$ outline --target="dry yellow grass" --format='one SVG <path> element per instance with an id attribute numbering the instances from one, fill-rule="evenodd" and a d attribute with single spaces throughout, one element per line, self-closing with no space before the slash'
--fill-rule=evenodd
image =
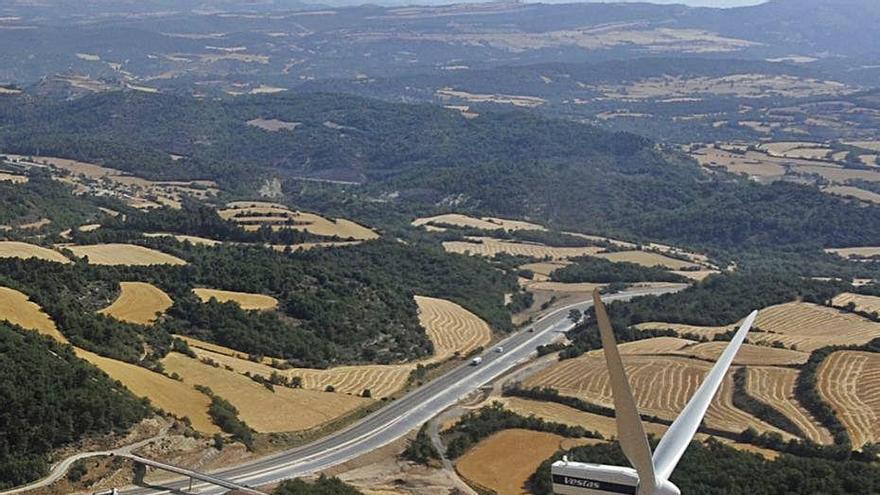
<path id="1" fill-rule="evenodd" d="M 750 333 L 749 339 L 754 342 L 762 342 L 766 343 L 781 342 L 787 347 L 803 351 L 810 352 L 822 347 L 832 345 L 862 345 L 880 336 L 880 323 L 873 322 L 859 316 L 835 309 L 808 303 L 800 303 L 794 302 L 761 309 L 754 326 L 762 331 Z"/>
<path id="2" fill-rule="evenodd" d="M 80 349 L 75 349 L 78 356 L 98 367 L 112 378 L 119 381 L 136 395 L 149 398 L 153 405 L 178 417 L 188 417 L 196 430 L 205 433 L 216 433 L 220 431 L 218 427 L 214 425 L 207 413 L 210 402 L 210 397 L 197 391 L 189 385 L 169 378 L 165 376 L 142 367 L 108 358 Z"/>
<path id="3" fill-rule="evenodd" d="M 852 146 L 858 147 L 872 151 L 876 151 L 880 152 L 880 141 L 874 140 L 876 141 L 849 141 L 844 143 L 844 144 Z"/>
<path id="4" fill-rule="evenodd" d="M 488 230 L 495 230 L 500 229 L 509 230 L 546 230 L 543 226 L 525 221 L 513 220 L 489 217 L 476 218 L 461 214 L 445 214 L 431 217 L 419 218 L 412 222 L 412 226 L 439 225 L 451 225 L 469 228 Z"/>
<path id="5" fill-rule="evenodd" d="M 623 343 L 619 345 L 619 350 L 621 354 L 661 354 L 674 352 L 696 343 L 690 340 L 674 337 L 655 337 L 636 341 Z"/>
<path id="6" fill-rule="evenodd" d="M 192 290 L 204 303 L 214 299 L 221 303 L 231 301 L 237 303 L 245 310 L 264 310 L 275 309 L 278 305 L 278 299 L 267 295 L 202 288 L 196 288 Z"/>
<path id="7" fill-rule="evenodd" d="M 340 241 L 336 242 L 314 242 L 286 245 L 270 245 L 266 246 L 276 251 L 283 252 L 289 251 L 293 252 L 298 251 L 305 251 L 317 248 L 331 248 L 355 246 L 361 244 L 361 241 Z"/>
<path id="8" fill-rule="evenodd" d="M 514 255 L 528 256 L 541 259 L 546 258 L 557 260 L 562 260 L 587 255 L 594 255 L 603 249 L 595 246 L 579 247 L 552 247 L 539 244 L 510 242 L 484 237 L 474 237 L 472 242 L 458 241 L 444 242 L 443 246 L 446 251 L 461 254 L 468 254 L 490 257 L 500 253 L 506 253 Z"/>
<path id="9" fill-rule="evenodd" d="M 186 265 L 185 261 L 176 257 L 142 246 L 126 244 L 101 244 L 97 245 L 77 245 L 65 246 L 78 257 L 88 257 L 89 263 L 99 265 L 126 265 L 137 266 L 160 265 Z"/>
<path id="10" fill-rule="evenodd" d="M 710 276 L 721 272 L 717 270 L 707 269 L 702 269 L 700 270 L 671 270 L 672 273 L 682 276 L 694 281 L 701 281 Z"/>
<path id="11" fill-rule="evenodd" d="M 216 394 L 232 403 L 239 411 L 239 417 L 258 432 L 283 432 L 307 430 L 327 423 L 356 409 L 372 402 L 371 400 L 338 393 L 332 393 L 276 386 L 274 392 L 262 385 L 236 372 L 210 366 L 178 353 L 171 353 L 161 362 L 168 373 L 177 373 L 187 385 L 206 385 Z"/>
<path id="12" fill-rule="evenodd" d="M 780 366 L 791 366 L 805 363 L 809 359 L 809 354 L 805 352 L 748 344 L 744 344 L 737 353 L 734 361 L 734 365 L 757 365 Z M 727 346 L 729 342 L 709 342 L 698 344 L 679 350 L 676 354 L 715 362 Z"/>
<path id="13" fill-rule="evenodd" d="M 873 203 L 880 204 L 880 194 L 879 194 L 852 186 L 832 186 L 821 189 L 822 191 L 831 194 L 844 197 L 849 197 Z"/>
<path id="14" fill-rule="evenodd" d="M 519 268 L 533 272 L 534 276 L 532 280 L 539 282 L 548 281 L 551 273 L 572 263 L 564 261 L 559 262 L 548 262 L 530 263 L 520 266 Z"/>
<path id="15" fill-rule="evenodd" d="M 22 242 L 10 241 L 0 241 L 0 258 L 18 258 L 25 259 L 34 258 L 61 263 L 69 263 L 72 262 L 60 253 L 46 248 Z"/>
<path id="16" fill-rule="evenodd" d="M 704 337 L 711 340 L 715 335 L 728 332 L 735 327 L 731 326 L 702 326 L 661 322 L 646 322 L 635 325 L 636 328 L 644 330 L 672 330 L 680 335 L 691 334 L 700 337 Z"/>
<path id="17" fill-rule="evenodd" d="M 692 268 L 697 268 L 700 266 L 693 263 L 669 257 L 658 253 L 642 251 L 619 251 L 621 252 L 601 253 L 593 256 L 615 262 L 627 262 L 649 267 L 658 266 L 674 270 L 680 270 Z"/>
<path id="18" fill-rule="evenodd" d="M 346 219 L 328 219 L 316 214 L 294 211 L 281 204 L 261 202 L 233 202 L 227 204 L 227 208 L 218 212 L 222 218 L 233 221 L 245 230 L 254 231 L 265 225 L 269 226 L 274 230 L 288 229 L 308 232 L 315 235 L 356 240 L 371 240 L 379 237 L 378 233 L 368 228 Z"/>
<path id="19" fill-rule="evenodd" d="M 419 296 L 414 296 L 419 309 L 419 319 L 434 347 L 433 361 L 441 361 L 453 356 L 457 352 L 463 356 L 473 350 L 486 345 L 492 340 L 492 330 L 486 322 L 457 304 L 446 300 Z"/>
<path id="20" fill-rule="evenodd" d="M 144 233 L 144 236 L 149 238 L 164 237 L 171 237 L 180 242 L 189 242 L 194 245 L 208 246 L 211 247 L 221 244 L 221 241 L 195 236 L 185 235 L 178 235 L 167 233 Z"/>
<path id="21" fill-rule="evenodd" d="M 540 464 L 562 448 L 565 438 L 551 433 L 517 429 L 511 429 L 498 432 L 480 442 L 457 461 L 456 469 L 464 478 L 478 486 L 489 490 L 500 495 L 522 495 L 530 493 L 525 486 L 526 481 L 536 471 Z M 566 447 L 570 448 L 576 445 L 566 441 Z"/>
<path id="22" fill-rule="evenodd" d="M 782 413 L 803 431 L 807 439 L 820 444 L 833 444 L 833 439 L 829 431 L 825 428 L 807 411 L 800 404 L 794 396 L 794 392 L 798 371 L 790 368 L 756 366 L 747 368 L 746 389 L 749 395 L 773 407 Z"/>
<path id="23" fill-rule="evenodd" d="M 634 355 L 630 354 L 622 358 L 641 413 L 671 420 L 678 415 L 711 368 L 712 363 L 681 357 Z M 610 384 L 604 358 L 600 353 L 590 353 L 581 357 L 560 362 L 530 377 L 526 382 L 526 386 L 548 386 L 558 389 L 561 394 L 578 397 L 589 402 L 613 408 Z M 759 420 L 734 406 L 732 401 L 733 385 L 731 376 L 727 376 L 718 394 L 710 406 L 705 421 L 709 427 L 737 433 L 751 426 L 760 431 L 776 431 L 788 439 L 791 435 Z"/>
<path id="24" fill-rule="evenodd" d="M 530 291 L 542 291 L 566 293 L 582 293 L 587 292 L 591 293 L 595 289 L 604 287 L 604 284 L 598 284 L 585 282 L 583 283 L 567 283 L 544 281 L 546 282 L 532 282 L 522 278 L 523 284 Z"/>
<path id="25" fill-rule="evenodd" d="M 852 303 L 857 311 L 869 313 L 880 313 L 880 297 L 851 293 L 843 293 L 836 296 L 832 299 L 832 305 L 836 307 L 845 307 Z"/>
<path id="26" fill-rule="evenodd" d="M 15 174 L 11 174 L 3 172 L 0 172 L 0 182 L 10 182 L 14 184 L 20 184 L 27 183 L 29 179 L 25 176 Z"/>
<path id="27" fill-rule="evenodd" d="M 67 340 L 57 328 L 54 322 L 42 309 L 39 305 L 30 301 L 27 295 L 13 289 L 0 286 L 0 321 L 5 320 L 11 323 L 51 337 L 65 344 Z"/>
<path id="28" fill-rule="evenodd" d="M 138 282 L 120 282 L 121 294 L 110 306 L 99 312 L 125 322 L 143 325 L 150 325 L 173 304 L 172 299 L 162 290 L 148 283 Z"/>
<path id="29" fill-rule="evenodd" d="M 880 247 L 872 247 L 866 246 L 864 247 L 836 248 L 825 249 L 826 252 L 832 253 L 845 258 L 863 258 L 876 256 L 880 256 Z"/>
<path id="30" fill-rule="evenodd" d="M 880 441 L 880 354 L 855 351 L 837 351 L 828 356 L 821 366 L 818 373 L 818 387 L 821 395 L 834 409 L 837 416 L 847 429 L 854 447 L 859 448 L 866 443 Z"/>

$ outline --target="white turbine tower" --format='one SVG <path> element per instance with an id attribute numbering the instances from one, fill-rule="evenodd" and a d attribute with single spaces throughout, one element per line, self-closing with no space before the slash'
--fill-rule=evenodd
<path id="1" fill-rule="evenodd" d="M 692 439 L 735 356 L 757 315 L 757 311 L 753 311 L 744 321 L 713 368 L 692 398 L 664 435 L 652 457 L 650 448 L 620 356 L 609 318 L 597 291 L 593 293 L 596 315 L 609 374 L 613 396 L 619 444 L 633 468 L 572 462 L 565 459 L 552 464 L 553 491 L 557 495 L 591 495 L 614 494 L 651 495 L 680 495 L 680 490 L 668 480 L 670 476 Z"/>

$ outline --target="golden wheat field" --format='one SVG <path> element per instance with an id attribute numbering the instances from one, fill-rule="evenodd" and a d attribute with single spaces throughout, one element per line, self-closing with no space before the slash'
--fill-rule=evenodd
<path id="1" fill-rule="evenodd" d="M 413 221 L 410 225 L 417 226 L 433 225 L 436 226 L 451 225 L 461 227 L 485 230 L 495 230 L 500 229 L 509 230 L 546 230 L 543 226 L 525 221 L 505 219 L 490 217 L 477 218 L 461 214 L 446 214 L 430 217 L 420 218 Z"/>
<path id="2" fill-rule="evenodd" d="M 587 255 L 594 255 L 603 249 L 595 246 L 579 247 L 552 247 L 544 245 L 531 243 L 520 243 L 500 240 L 484 237 L 469 238 L 475 242 L 457 241 L 444 242 L 443 247 L 448 252 L 492 257 L 500 253 L 532 257 L 540 259 L 547 258 L 554 260 L 562 260 Z"/>
<path id="3" fill-rule="evenodd" d="M 188 386 L 201 385 L 209 387 L 215 394 L 229 401 L 238 409 L 240 418 L 257 431 L 265 433 L 299 431 L 310 429 L 327 423 L 349 412 L 372 402 L 371 400 L 343 394 L 276 386 L 273 391 L 243 375 L 220 367 L 214 367 L 177 353 L 170 353 L 161 361 L 167 373 L 177 373 Z"/>
<path id="4" fill-rule="evenodd" d="M 451 357 L 457 352 L 461 355 L 466 355 L 477 348 L 486 346 L 492 340 L 492 330 L 486 322 L 457 304 L 447 300 L 420 296 L 415 296 L 415 300 L 418 306 L 420 323 L 425 329 L 434 346 L 434 355 L 431 361 L 442 361 Z"/>
<path id="5" fill-rule="evenodd" d="M 757 365 L 780 366 L 790 366 L 804 364 L 809 358 L 809 353 L 797 351 L 743 343 L 734 360 L 734 365 Z M 713 342 L 701 343 L 679 350 L 676 354 L 715 362 L 730 342 Z"/>
<path id="6" fill-rule="evenodd" d="M 835 248 L 824 249 L 827 252 L 836 254 L 844 258 L 865 258 L 875 256 L 880 256 L 880 247 L 868 246 L 863 247 Z"/>
<path id="7" fill-rule="evenodd" d="M 752 331 L 749 336 L 750 341 L 766 343 L 781 342 L 787 347 L 802 351 L 811 352 L 822 347 L 832 345 L 860 345 L 880 336 L 880 323 L 873 322 L 859 316 L 832 308 L 808 303 L 794 302 L 769 307 L 761 310 L 755 322 L 755 328 L 762 331 Z"/>
<path id="8" fill-rule="evenodd" d="M 641 413 L 671 420 L 675 418 L 696 390 L 711 367 L 712 363 L 681 357 L 634 355 L 624 355 L 623 361 Z M 613 408 L 613 403 L 608 375 L 603 355 L 592 354 L 560 362 L 530 377 L 526 382 L 526 386 L 547 386 L 555 388 L 563 395 L 575 396 L 592 403 Z M 761 432 L 768 431 L 778 432 L 788 439 L 791 435 L 759 420 L 737 408 L 732 403 L 733 384 L 731 376 L 727 376 L 718 394 L 710 406 L 706 418 L 706 426 L 721 430 L 739 433 L 750 426 Z"/>
<path id="9" fill-rule="evenodd" d="M 278 299 L 267 295 L 250 293 L 201 288 L 196 288 L 192 290 L 204 303 L 214 299 L 222 303 L 231 301 L 237 303 L 243 310 L 264 310 L 275 309 L 278 305 Z"/>
<path id="10" fill-rule="evenodd" d="M 543 462 L 564 446 L 570 448 L 579 444 L 596 443 L 587 439 L 573 442 L 556 434 L 520 429 L 510 429 L 501 431 L 481 441 L 456 462 L 456 470 L 466 479 L 477 486 L 500 495 L 521 495 L 529 493 L 524 484 Z"/>
<path id="11" fill-rule="evenodd" d="M 269 226 L 274 230 L 288 229 L 308 232 L 315 235 L 356 240 L 371 240 L 379 237 L 378 233 L 368 228 L 346 219 L 328 219 L 316 214 L 294 211 L 282 205 L 262 202 L 234 202 L 227 204 L 227 209 L 223 209 L 218 212 L 221 218 L 233 221 L 245 230 L 254 231 L 265 225 Z"/>
<path id="12" fill-rule="evenodd" d="M 880 204 L 880 194 L 875 193 L 867 190 L 851 186 L 832 186 L 823 188 L 822 191 L 831 194 L 844 197 L 849 197 L 873 203 Z"/>
<path id="13" fill-rule="evenodd" d="M 851 303 L 855 306 L 855 310 L 868 313 L 880 313 L 880 297 L 851 293 L 843 293 L 836 296 L 832 299 L 832 305 L 836 307 L 846 307 Z"/>
<path id="14" fill-rule="evenodd" d="M 115 266 L 119 265 L 138 266 L 161 265 L 186 265 L 185 261 L 174 256 L 141 246 L 128 244 L 114 244 L 82 245 L 76 245 L 64 246 L 78 257 L 88 257 L 90 264 Z"/>
<path id="15" fill-rule="evenodd" d="M 858 448 L 867 443 L 874 443 L 880 441 L 880 354 L 856 351 L 837 351 L 828 356 L 822 364 L 818 372 L 818 388 L 821 395 L 832 407 L 849 434 L 854 447 Z"/>
<path id="16" fill-rule="evenodd" d="M 675 352 L 694 344 L 695 342 L 690 340 L 674 337 L 661 336 L 647 339 L 623 343 L 619 345 L 619 350 L 621 354 L 662 354 Z"/>
<path id="17" fill-rule="evenodd" d="M 144 236 L 149 238 L 164 237 L 170 237 L 180 242 L 188 242 L 194 245 L 205 246 L 212 247 L 221 244 L 221 241 L 195 236 L 187 235 L 179 235 L 167 233 L 144 233 Z"/>
<path id="18" fill-rule="evenodd" d="M 657 322 L 646 322 L 635 325 L 635 328 L 643 330 L 671 330 L 680 335 L 691 334 L 701 337 L 712 339 L 715 335 L 725 333 L 736 327 L 732 325 L 728 326 L 700 326 L 675 323 Z"/>
<path id="19" fill-rule="evenodd" d="M 72 262 L 60 253 L 52 250 L 28 243 L 13 241 L 0 241 L 0 258 L 18 258 L 25 259 L 34 258 L 61 263 L 69 263 Z"/>
<path id="20" fill-rule="evenodd" d="M 162 290 L 148 283 L 138 282 L 120 282 L 120 296 L 109 306 L 99 312 L 125 322 L 143 325 L 150 325 L 173 304 L 172 299 Z"/>
<path id="21" fill-rule="evenodd" d="M 552 272 L 569 265 L 572 262 L 562 261 L 556 262 L 546 262 L 530 263 L 522 265 L 518 268 L 525 270 L 529 270 L 534 274 L 533 281 L 538 282 L 548 281 Z"/>
<path id="22" fill-rule="evenodd" d="M 208 415 L 207 411 L 211 401 L 208 396 L 199 392 L 189 385 L 172 379 L 160 374 L 139 366 L 108 358 L 77 348 L 75 349 L 77 356 L 91 363 L 106 373 L 112 378 L 119 381 L 135 395 L 149 398 L 153 405 L 177 417 L 188 417 L 192 423 L 193 428 L 204 433 L 216 433 L 221 430 L 213 423 Z"/>
<path id="23" fill-rule="evenodd" d="M 65 344 L 67 340 L 58 329 L 52 319 L 44 312 L 40 306 L 30 300 L 28 296 L 16 290 L 0 286 L 0 321 L 6 320 L 11 323 L 51 337 Z"/>
<path id="24" fill-rule="evenodd" d="M 824 427 L 807 411 L 800 404 L 794 396 L 794 392 L 798 370 L 787 368 L 764 366 L 747 367 L 746 391 L 750 396 L 773 407 L 782 413 L 800 428 L 808 440 L 822 444 L 833 444 L 833 439 L 829 431 Z"/>
<path id="25" fill-rule="evenodd" d="M 568 283 L 544 281 L 545 282 L 533 282 L 526 279 L 520 279 L 521 285 L 525 287 L 531 292 L 538 291 L 543 291 L 563 293 L 592 293 L 595 289 L 604 287 L 606 285 L 586 282 L 580 283 Z"/>
<path id="26" fill-rule="evenodd" d="M 649 267 L 658 266 L 674 270 L 693 269 L 700 267 L 693 263 L 672 258 L 658 253 L 642 251 L 621 251 L 617 252 L 594 254 L 595 257 L 602 258 L 614 262 L 627 262 Z"/>

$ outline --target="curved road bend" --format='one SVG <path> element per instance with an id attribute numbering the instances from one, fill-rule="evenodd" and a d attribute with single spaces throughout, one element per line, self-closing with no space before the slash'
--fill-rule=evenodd
<path id="1" fill-rule="evenodd" d="M 480 387 L 490 382 L 515 366 L 528 360 L 538 346 L 549 344 L 574 325 L 567 319 L 569 310 L 575 308 L 583 310 L 592 306 L 592 301 L 582 301 L 556 310 L 528 327 L 534 331 L 520 330 L 495 345 L 504 347 L 504 353 L 497 353 L 492 349 L 483 354 L 483 363 L 474 367 L 468 362 L 390 403 L 378 411 L 350 426 L 313 443 L 236 466 L 212 472 L 213 476 L 248 486 L 255 487 L 317 472 L 361 456 L 397 440 Z M 178 479 L 163 483 L 161 487 L 130 487 L 120 492 L 125 495 L 142 495 L 166 493 L 189 488 L 189 479 Z M 643 295 L 657 295 L 682 290 L 683 286 L 677 287 L 639 289 L 602 297 L 604 301 L 624 300 Z M 223 494 L 227 489 L 203 483 L 195 483 L 192 490 L 200 494 Z"/>

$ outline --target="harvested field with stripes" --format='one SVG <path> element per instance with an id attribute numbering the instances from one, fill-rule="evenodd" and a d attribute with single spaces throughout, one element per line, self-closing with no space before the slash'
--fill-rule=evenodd
<path id="1" fill-rule="evenodd" d="M 805 363 L 809 358 L 810 353 L 750 344 L 744 344 L 737 353 L 734 361 L 735 365 L 793 366 Z M 675 352 L 680 355 L 715 362 L 730 342 L 717 341 L 697 344 Z"/>
<path id="2" fill-rule="evenodd" d="M 658 266 L 672 270 L 695 269 L 700 267 L 697 264 L 673 258 L 657 253 L 645 251 L 618 251 L 620 252 L 602 253 L 593 256 L 615 262 L 626 262 L 633 263 L 648 267 Z"/>
<path id="3" fill-rule="evenodd" d="M 749 336 L 750 341 L 767 343 L 780 342 L 791 349 L 796 346 L 797 350 L 811 352 L 822 347 L 833 345 L 862 345 L 880 336 L 880 323 L 873 322 L 859 316 L 832 308 L 808 303 L 794 302 L 769 307 L 761 310 L 755 323 L 755 328 L 762 330 L 758 332 L 754 331 Z"/>
<path id="4" fill-rule="evenodd" d="M 502 229 L 510 231 L 515 230 L 546 230 L 543 226 L 525 221 L 513 220 L 490 217 L 477 218 L 460 214 L 445 214 L 431 217 L 421 218 L 415 220 L 410 224 L 417 227 L 420 226 L 431 225 L 437 227 L 442 227 L 446 225 L 468 228 L 486 230 L 493 230 Z"/>
<path id="5" fill-rule="evenodd" d="M 794 369 L 787 368 L 755 366 L 747 368 L 746 388 L 748 395 L 771 406 L 782 413 L 802 430 L 806 438 L 816 443 L 829 445 L 833 443 L 833 439 L 829 431 L 824 427 L 806 410 L 799 403 L 794 396 L 794 392 L 798 371 Z"/>
<path id="6" fill-rule="evenodd" d="M 567 448 L 597 442 L 589 439 L 569 439 L 550 433 L 518 429 L 502 430 L 481 441 L 456 462 L 456 470 L 466 479 L 477 486 L 500 495 L 522 495 L 530 493 L 525 485 L 529 477 L 535 472 L 542 462 L 564 447 Z"/>
<path id="7" fill-rule="evenodd" d="M 841 308 L 847 307 L 851 303 L 853 304 L 856 311 L 868 313 L 880 313 L 880 297 L 874 296 L 851 293 L 842 293 L 832 299 L 832 305 Z"/>
<path id="8" fill-rule="evenodd" d="M 199 392 L 187 384 L 172 379 L 160 374 L 139 366 L 103 357 L 81 349 L 76 349 L 77 356 L 95 365 L 115 380 L 119 381 L 137 396 L 148 397 L 153 405 L 177 417 L 187 417 L 191 420 L 193 428 L 203 433 L 216 433 L 221 430 L 213 423 L 208 415 L 207 411 L 211 401 L 208 396 Z"/>
<path id="9" fill-rule="evenodd" d="M 486 322 L 457 304 L 447 300 L 418 296 L 414 296 L 419 309 L 419 318 L 421 325 L 425 328 L 429 338 L 434 345 L 434 355 L 431 361 L 442 361 L 451 357 L 457 352 L 461 355 L 466 355 L 477 348 L 487 346 L 492 338 L 492 330 Z"/>
<path id="10" fill-rule="evenodd" d="M 25 259 L 34 258 L 61 263 L 71 263 L 71 261 L 60 253 L 56 251 L 39 246 L 27 243 L 14 241 L 0 241 L 0 258 L 18 258 Z"/>
<path id="11" fill-rule="evenodd" d="M 674 323 L 656 322 L 646 322 L 635 325 L 635 328 L 643 330 L 671 330 L 682 336 L 686 334 L 691 334 L 700 337 L 704 337 L 711 340 L 715 335 L 725 333 L 736 327 L 732 325 L 728 326 L 700 326 Z"/>
<path id="12" fill-rule="evenodd" d="M 0 321 L 6 320 L 11 323 L 53 338 L 59 342 L 66 343 L 66 339 L 56 326 L 53 320 L 44 312 L 40 306 L 30 300 L 28 296 L 16 290 L 0 286 Z"/>
<path id="13" fill-rule="evenodd" d="M 621 354 L 661 354 L 675 352 L 695 343 L 694 341 L 673 337 L 666 337 L 664 336 L 619 344 L 619 350 Z"/>
<path id="14" fill-rule="evenodd" d="M 846 428 L 850 436 L 854 447 L 859 448 L 866 443 L 874 443 L 880 441 L 880 354 L 856 351 L 837 351 L 828 356 L 818 370 L 818 388 L 821 395 L 833 408 L 837 416 Z"/>
<path id="15" fill-rule="evenodd" d="M 278 305 L 278 300 L 271 296 L 260 294 L 201 288 L 196 288 L 192 290 L 202 301 L 207 303 L 212 299 L 222 303 L 231 301 L 237 303 L 243 310 L 264 310 L 275 309 Z"/>
<path id="16" fill-rule="evenodd" d="M 136 266 L 163 265 L 186 265 L 185 261 L 174 256 L 152 249 L 137 245 L 125 244 L 101 244 L 97 245 L 76 245 L 64 246 L 78 257 L 88 257 L 90 264 L 117 266 L 117 265 Z"/>
<path id="17" fill-rule="evenodd" d="M 635 355 L 625 355 L 623 361 L 641 413 L 670 420 L 675 419 L 711 368 L 712 363 L 680 357 Z M 548 386 L 557 389 L 561 394 L 578 397 L 586 401 L 608 407 L 613 407 L 610 385 L 604 358 L 601 354 L 591 353 L 585 356 L 560 362 L 530 377 L 526 382 L 527 386 Z M 727 376 L 718 394 L 710 407 L 706 417 L 706 425 L 711 428 L 738 433 L 751 426 L 760 432 L 777 432 L 789 439 L 791 435 L 761 421 L 734 406 L 732 402 L 733 382 L 731 377 Z"/>
<path id="18" fill-rule="evenodd" d="M 173 301 L 164 291 L 148 283 L 138 282 L 120 282 L 121 293 L 118 298 L 109 306 L 99 312 L 125 322 L 143 325 L 153 324 L 159 316 L 172 306 Z"/>
<path id="19" fill-rule="evenodd" d="M 308 232 L 314 235 L 356 240 L 372 240 L 380 236 L 373 230 L 346 219 L 328 219 L 315 214 L 290 210 L 286 206 L 274 203 L 256 202 L 245 202 L 228 203 L 226 208 L 218 212 L 221 218 L 232 221 L 245 230 L 256 231 L 266 224 L 274 230 L 283 230 L 288 229 Z"/>
<path id="20" fill-rule="evenodd" d="M 216 394 L 232 403 L 239 411 L 239 417 L 257 431 L 266 433 L 299 431 L 311 429 L 327 423 L 373 401 L 366 399 L 343 394 L 276 386 L 273 392 L 264 386 L 238 373 L 221 368 L 208 365 L 178 353 L 171 353 L 163 359 L 162 363 L 167 373 L 176 373 L 181 376 L 185 384 L 207 386 Z"/>
<path id="21" fill-rule="evenodd" d="M 457 241 L 444 242 L 443 247 L 448 252 L 493 257 L 497 254 L 504 253 L 515 255 L 534 257 L 539 259 L 548 258 L 555 260 L 563 260 L 580 256 L 597 254 L 603 249 L 595 246 L 575 247 L 553 247 L 539 244 L 504 241 L 486 237 L 475 237 L 470 239 L 475 242 Z"/>

